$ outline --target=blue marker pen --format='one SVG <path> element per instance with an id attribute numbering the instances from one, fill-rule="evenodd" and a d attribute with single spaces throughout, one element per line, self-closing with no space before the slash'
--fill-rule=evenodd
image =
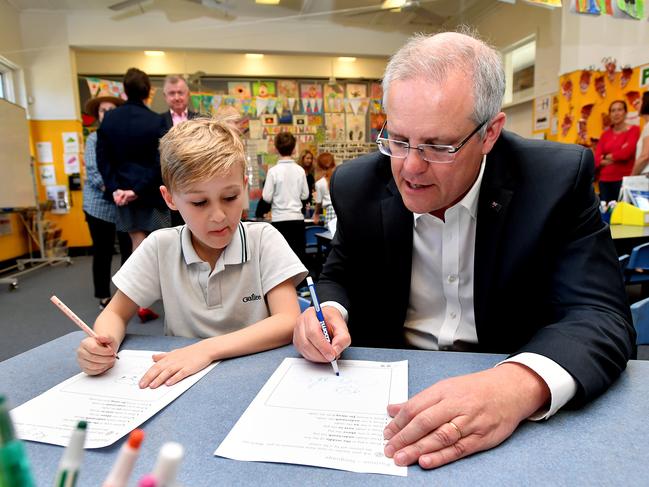
<path id="1" fill-rule="evenodd" d="M 307 277 L 307 283 L 311 296 L 314 308 L 325 338 L 330 344 L 331 342 L 325 321 L 319 302 L 318 298 L 316 294 L 315 287 L 314 283 L 311 277 Z M 337 361 L 334 357 L 334 360 L 330 362 L 336 375 L 338 376 L 340 375 Z"/>

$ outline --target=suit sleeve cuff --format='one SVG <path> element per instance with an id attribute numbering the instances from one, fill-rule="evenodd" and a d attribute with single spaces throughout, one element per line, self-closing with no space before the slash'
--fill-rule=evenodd
<path id="1" fill-rule="evenodd" d="M 547 419 L 553 415 L 576 395 L 577 388 L 577 384 L 574 378 L 562 367 L 552 360 L 544 356 L 534 353 L 524 352 L 509 358 L 496 365 L 500 365 L 509 362 L 518 363 L 526 366 L 540 376 L 545 382 L 550 390 L 551 398 L 549 407 L 541 409 L 528 418 L 529 420 L 536 421 Z"/>
<path id="2" fill-rule="evenodd" d="M 338 310 L 341 314 L 346 324 L 348 321 L 348 313 L 345 307 L 338 303 L 334 301 L 327 301 L 322 303 L 321 302 L 321 307 L 331 306 Z"/>

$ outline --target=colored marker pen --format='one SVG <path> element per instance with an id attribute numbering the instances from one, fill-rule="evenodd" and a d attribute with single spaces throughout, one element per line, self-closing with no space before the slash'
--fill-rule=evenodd
<path id="1" fill-rule="evenodd" d="M 156 478 L 151 474 L 147 474 L 139 480 L 138 485 L 138 487 L 157 487 L 157 485 Z"/>
<path id="2" fill-rule="evenodd" d="M 15 437 L 15 433 L 4 396 L 0 396 L 0 479 L 8 486 L 34 487 L 35 485 L 29 466 L 23 443 Z"/>
<path id="3" fill-rule="evenodd" d="M 170 487 L 174 485 L 177 471 L 184 454 L 184 449 L 181 444 L 174 442 L 166 442 L 161 448 L 152 474 L 156 481 L 156 487 Z"/>
<path id="4" fill-rule="evenodd" d="M 68 445 L 65 450 L 59 464 L 55 482 L 55 487 L 74 487 L 77 481 L 84 451 L 84 446 L 87 428 L 87 421 L 79 421 L 76 427 L 73 431 Z"/>
<path id="5" fill-rule="evenodd" d="M 319 302 L 315 289 L 314 282 L 310 276 L 306 278 L 307 283 L 315 310 L 318 321 L 319 320 L 321 328 L 323 332 L 325 338 L 331 345 L 331 340 L 329 335 L 325 321 Z M 339 376 L 340 374 L 336 358 L 330 362 L 336 375 Z"/>
<path id="6" fill-rule="evenodd" d="M 111 471 L 103 484 L 103 487 L 126 487 L 127 483 L 139 454 L 139 449 L 144 437 L 144 431 L 140 429 L 136 429 L 130 433 L 127 441 L 121 448 L 117 459 Z"/>

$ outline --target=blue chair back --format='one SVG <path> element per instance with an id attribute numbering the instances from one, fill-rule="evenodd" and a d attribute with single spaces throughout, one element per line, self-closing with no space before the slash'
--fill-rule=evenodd
<path id="1" fill-rule="evenodd" d="M 300 306 L 300 311 L 303 312 L 311 306 L 311 302 L 305 298 L 298 296 L 298 302 Z"/>
<path id="2" fill-rule="evenodd" d="M 629 284 L 635 284 L 645 282 L 649 282 L 649 242 L 641 245 L 634 247 L 629 257 L 625 272 L 626 277 L 625 282 Z"/>
<path id="3" fill-rule="evenodd" d="M 626 284 L 628 279 L 627 273 L 628 275 L 627 270 L 629 258 L 629 254 L 625 254 L 621 256 L 619 256 L 619 260 L 620 270 L 622 274 L 622 275 L 623 280 Z"/>
<path id="4" fill-rule="evenodd" d="M 317 234 L 326 231 L 326 228 L 316 225 L 313 225 L 305 227 L 305 231 L 306 247 L 317 247 L 317 238 L 314 236 Z"/>
<path id="5" fill-rule="evenodd" d="M 633 319 L 633 323 L 637 334 L 636 345 L 644 345 L 649 344 L 649 297 L 642 300 L 631 305 L 631 310 Z"/>

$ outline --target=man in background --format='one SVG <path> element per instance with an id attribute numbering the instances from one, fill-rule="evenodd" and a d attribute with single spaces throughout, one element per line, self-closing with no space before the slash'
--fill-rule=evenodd
<path id="1" fill-rule="evenodd" d="M 165 133 L 174 126 L 183 121 L 193 119 L 199 116 L 199 113 L 189 110 L 190 91 L 187 83 L 183 77 L 178 75 L 170 75 L 165 78 L 163 87 L 163 91 L 169 110 L 161 114 L 164 120 L 165 128 Z M 179 212 L 171 210 L 171 226 L 183 225 L 184 221 Z"/>

